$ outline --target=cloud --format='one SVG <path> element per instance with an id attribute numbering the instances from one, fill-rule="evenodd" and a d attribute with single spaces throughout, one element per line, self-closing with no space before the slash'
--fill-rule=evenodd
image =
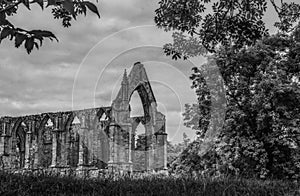
<path id="1" fill-rule="evenodd" d="M 160 110 L 167 115 L 167 130 L 171 139 L 180 141 L 183 130 L 188 131 L 180 122 L 182 109 L 180 105 L 195 99 L 195 95 L 190 88 L 189 74 L 193 63 L 186 61 L 173 61 L 164 55 L 161 48 L 163 44 L 171 41 L 171 35 L 156 28 L 153 21 L 154 15 L 158 0 L 129 0 L 123 1 L 116 0 L 100 1 L 97 5 L 101 14 L 101 19 L 89 12 L 86 17 L 80 15 L 70 28 L 63 28 L 60 20 L 54 20 L 50 9 L 41 10 L 38 6 L 33 6 L 31 12 L 21 6 L 18 14 L 11 18 L 13 23 L 21 28 L 50 30 L 58 37 L 59 42 L 51 42 L 46 40 L 40 50 L 34 50 L 29 56 L 23 48 L 15 48 L 13 42 L 5 39 L 0 46 L 0 116 L 11 115 L 15 116 L 29 114 L 96 107 L 109 106 L 119 89 L 124 69 L 129 72 L 133 64 L 138 61 L 144 62 Z M 136 98 L 133 102 L 139 102 Z"/>
<path id="2" fill-rule="evenodd" d="M 110 17 L 114 17 L 118 19 L 126 19 L 131 22 L 132 26 L 136 25 L 153 23 L 154 19 L 154 12 L 158 4 L 158 0 L 129 0 L 123 1 L 115 0 L 112 0 L 108 1 L 103 1 L 102 5 L 100 2 L 100 10 L 102 10 L 103 16 Z"/>

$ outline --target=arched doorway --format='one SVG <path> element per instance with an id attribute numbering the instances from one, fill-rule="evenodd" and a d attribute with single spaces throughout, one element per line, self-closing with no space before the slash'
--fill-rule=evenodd
<path id="1" fill-rule="evenodd" d="M 26 137 L 26 133 L 28 129 L 27 125 L 22 121 L 20 120 L 18 120 L 12 133 L 12 150 L 14 158 L 13 160 L 13 164 L 15 168 L 24 168 L 25 164 L 25 157 Z"/>
<path id="2" fill-rule="evenodd" d="M 146 134 L 145 127 L 141 124 L 143 123 L 139 123 L 137 127 L 135 128 L 134 133 L 134 141 L 133 146 L 134 144 L 133 151 L 134 153 L 132 159 L 133 157 L 133 170 L 136 171 L 145 171 L 146 169 L 146 150 L 147 152 L 146 143 Z"/>
<path id="3" fill-rule="evenodd" d="M 107 168 L 109 157 L 109 152 L 110 154 L 109 148 L 108 131 L 109 133 L 110 118 L 109 114 L 104 110 L 100 109 L 101 110 L 97 113 L 96 120 L 96 128 L 97 132 L 95 134 L 94 132 L 93 143 L 96 144 L 93 148 L 93 157 L 95 166 L 100 169 L 104 169 Z"/>
<path id="4" fill-rule="evenodd" d="M 40 133 L 38 136 L 38 140 L 37 142 L 38 148 L 39 166 L 44 168 L 48 168 L 51 166 L 52 160 L 52 146 L 54 126 L 53 120 L 48 117 L 50 116 L 46 116 L 42 121 L 40 132 Z"/>
<path id="5" fill-rule="evenodd" d="M 144 171 L 150 169 L 151 166 L 149 165 L 151 153 L 151 149 L 148 147 L 151 145 L 151 141 L 152 135 L 151 131 L 146 129 L 146 124 L 151 122 L 151 113 L 150 115 L 151 107 L 151 100 L 149 100 L 149 96 L 146 90 L 146 87 L 144 83 L 140 83 L 133 91 L 129 98 L 130 112 L 130 117 L 132 120 L 132 131 L 133 135 L 132 142 L 132 147 L 133 153 L 132 151 L 133 169 L 135 171 Z"/>
<path id="6" fill-rule="evenodd" d="M 79 158 L 79 133 L 78 135 L 81 126 L 80 121 L 76 115 L 72 120 L 68 129 L 67 135 L 68 139 L 68 145 L 67 143 L 68 149 L 67 165 L 73 167 L 77 167 Z"/>

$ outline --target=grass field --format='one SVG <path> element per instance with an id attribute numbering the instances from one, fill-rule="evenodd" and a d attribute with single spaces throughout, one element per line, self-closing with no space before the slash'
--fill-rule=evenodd
<path id="1" fill-rule="evenodd" d="M 198 178 L 184 177 L 186 178 L 155 176 L 133 177 L 124 176 L 116 177 L 110 176 L 100 179 L 80 179 L 72 177 L 61 177 L 42 173 L 37 175 L 29 174 L 16 174 L 0 171 L 0 196 L 9 195 L 135 195 L 139 196 L 146 195 L 173 195 L 184 195 L 188 196 L 192 195 L 225 196 L 233 196 L 237 195 L 248 196 L 300 196 L 300 185 L 294 182 L 270 181 L 265 181 L 245 179 L 229 178 L 217 178 L 213 179 L 209 178 Z"/>

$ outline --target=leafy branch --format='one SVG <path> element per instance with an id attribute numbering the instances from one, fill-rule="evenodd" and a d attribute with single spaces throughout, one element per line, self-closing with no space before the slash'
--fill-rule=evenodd
<path id="1" fill-rule="evenodd" d="M 45 8 L 52 7 L 52 13 L 55 19 L 62 19 L 62 24 L 65 28 L 71 26 L 71 21 L 72 19 L 76 20 L 76 16 L 84 14 L 85 16 L 88 9 L 89 10 L 94 13 L 100 18 L 99 12 L 96 6 L 92 3 L 88 1 L 78 0 L 20 0 L 15 0 L 11 1 L 7 0 L 0 0 L 0 44 L 3 39 L 9 38 L 12 42 L 13 39 L 15 43 L 15 47 L 19 47 L 23 44 L 28 54 L 30 54 L 34 47 L 37 49 L 41 46 L 45 38 L 46 38 L 52 41 L 54 40 L 58 41 L 57 37 L 53 33 L 49 31 L 43 30 L 27 30 L 22 28 L 16 27 L 9 21 L 7 17 L 16 14 L 20 5 L 24 5 L 29 11 L 32 4 L 38 4 L 43 11 Z"/>

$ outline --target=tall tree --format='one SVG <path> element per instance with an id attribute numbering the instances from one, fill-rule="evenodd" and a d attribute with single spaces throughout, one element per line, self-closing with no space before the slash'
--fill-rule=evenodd
<path id="1" fill-rule="evenodd" d="M 94 4 L 89 1 L 79 0 L 0 0 L 0 44 L 3 39 L 8 38 L 13 41 L 14 39 L 15 47 L 19 48 L 23 43 L 29 55 L 35 46 L 38 50 L 42 43 L 45 38 L 52 40 L 54 39 L 58 41 L 56 37 L 52 32 L 44 30 L 29 30 L 17 27 L 10 22 L 10 19 L 18 13 L 20 6 L 25 6 L 29 10 L 31 10 L 31 5 L 35 4 L 40 6 L 42 10 L 52 8 L 52 13 L 55 19 L 62 19 L 62 24 L 65 28 L 71 26 L 70 22 L 78 16 L 84 14 L 85 16 L 88 9 L 94 13 L 100 18 L 100 15 L 97 8 Z"/>
<path id="2" fill-rule="evenodd" d="M 225 123 L 222 130 L 219 135 L 217 144 L 209 151 L 215 151 L 217 160 L 211 160 L 216 165 L 231 172 L 246 175 L 253 175 L 261 177 L 292 178 L 299 178 L 300 168 L 300 65 L 300 27 L 289 36 L 281 34 L 276 35 L 265 38 L 257 42 L 254 46 L 246 48 L 237 52 L 233 50 L 224 49 L 214 55 L 225 82 L 227 106 Z M 190 123 L 194 122 L 191 116 L 196 115 L 201 116 L 197 109 L 193 111 L 189 111 L 189 117 L 185 113 L 186 120 Z M 192 80 L 198 82 L 202 80 L 199 75 Z M 197 86 L 199 89 L 203 88 L 202 84 Z"/>
<path id="3" fill-rule="evenodd" d="M 279 178 L 299 178 L 299 139 L 300 132 L 299 127 L 299 105 L 300 101 L 299 90 L 299 59 L 297 54 L 299 47 L 299 29 L 300 5 L 294 2 L 268 0 L 185 0 L 179 1 L 161 0 L 156 11 L 155 21 L 157 26 L 167 31 L 173 31 L 173 42 L 164 46 L 166 54 L 171 55 L 175 59 L 184 58 L 211 53 L 215 63 L 208 62 L 204 67 L 217 65 L 225 84 L 227 109 L 226 118 L 217 141 L 204 156 L 200 157 L 199 152 L 203 144 L 201 140 L 195 142 L 186 149 L 179 159 L 179 163 L 192 170 L 210 168 L 210 171 L 221 172 L 231 172 L 236 174 L 251 175 L 262 177 L 271 176 Z M 194 88 L 198 97 L 198 103 L 191 105 L 186 105 L 185 120 L 185 125 L 197 129 L 201 137 L 207 134 L 207 130 L 215 127 L 208 127 L 208 120 L 218 117 L 209 109 L 217 94 L 218 89 L 211 89 L 203 72 L 203 67 L 198 67 L 193 69 L 192 79 Z M 268 4 L 276 11 L 279 20 L 275 24 L 279 31 L 278 35 L 270 36 L 263 20 L 263 16 L 267 10 Z"/>

